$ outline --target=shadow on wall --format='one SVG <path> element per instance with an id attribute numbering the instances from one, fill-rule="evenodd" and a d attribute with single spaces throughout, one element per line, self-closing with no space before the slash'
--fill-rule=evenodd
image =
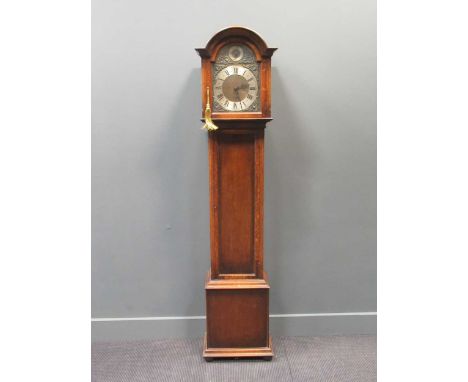
<path id="1" fill-rule="evenodd" d="M 314 225 L 312 207 L 310 203 L 312 188 L 309 175 L 313 173 L 314 157 L 314 150 L 310 132 L 306 135 L 301 131 L 300 123 L 297 119 L 298 113 L 291 102 L 292 96 L 278 70 L 272 66 L 272 115 L 274 119 L 267 127 L 265 135 L 265 262 L 270 275 L 271 291 L 270 314 L 303 312 L 285 312 L 284 301 L 287 295 L 284 291 L 286 284 L 289 291 L 294 290 L 294 278 L 290 278 L 294 271 L 294 265 L 302 263 L 295 260 L 304 250 L 305 240 L 310 237 Z M 285 320 L 275 320 L 274 325 L 284 325 Z M 273 331 L 283 332 L 282 327 L 273 327 Z M 289 298 L 295 298 L 293 293 Z"/>
<path id="2" fill-rule="evenodd" d="M 159 188 L 162 205 L 160 210 L 167 224 L 164 228 L 166 235 L 164 253 L 154 255 L 158 257 L 158 266 L 164 267 L 166 286 L 162 292 L 166 296 L 159 296 L 158 300 L 166 307 L 170 306 L 172 315 L 189 316 L 194 315 L 204 315 L 204 276 L 209 267 L 209 221 L 208 200 L 208 171 L 207 138 L 206 133 L 200 129 L 202 125 L 200 118 L 200 68 L 194 68 L 190 72 L 177 97 L 166 101 L 173 102 L 170 114 L 161 116 L 164 129 L 154 146 L 159 148 L 154 157 L 154 181 L 163 183 Z M 199 288 L 192 287 L 199 284 Z"/>

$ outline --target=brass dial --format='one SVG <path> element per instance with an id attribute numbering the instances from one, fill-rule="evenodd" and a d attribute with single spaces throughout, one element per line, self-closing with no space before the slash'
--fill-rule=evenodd
<path id="1" fill-rule="evenodd" d="M 223 69 L 217 74 L 214 85 L 214 99 L 224 110 L 237 112 L 247 110 L 258 96 L 258 86 L 256 78 L 250 70 L 240 65 L 232 65 Z"/>

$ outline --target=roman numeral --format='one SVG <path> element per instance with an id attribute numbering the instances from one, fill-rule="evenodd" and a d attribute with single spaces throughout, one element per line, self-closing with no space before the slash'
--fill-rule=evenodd
<path id="1" fill-rule="evenodd" d="M 255 77 L 250 77 L 252 78 L 248 79 L 248 83 L 249 82 L 255 79 Z"/>
<path id="2" fill-rule="evenodd" d="M 235 103 L 233 103 L 233 109 L 237 109 L 237 104 Z"/>
<path id="3" fill-rule="evenodd" d="M 238 74 L 238 68 L 236 67 L 233 68 L 234 74 Z"/>
<path id="4" fill-rule="evenodd" d="M 249 94 L 247 96 L 247 98 L 250 100 L 254 99 L 252 98 L 254 97 Z"/>
<path id="5" fill-rule="evenodd" d="M 227 99 L 224 104 L 224 106 L 228 107 L 229 106 L 229 102 Z"/>
<path id="6" fill-rule="evenodd" d="M 251 87 L 248 89 L 252 90 L 256 90 L 256 88 L 255 87 Z"/>
<path id="7" fill-rule="evenodd" d="M 246 108 L 246 104 L 242 101 L 243 102 L 240 102 L 241 106 L 241 110 L 243 108 Z"/>
<path id="8" fill-rule="evenodd" d="M 230 74 L 231 73 L 227 70 L 223 71 L 225 72 L 228 77 Z"/>

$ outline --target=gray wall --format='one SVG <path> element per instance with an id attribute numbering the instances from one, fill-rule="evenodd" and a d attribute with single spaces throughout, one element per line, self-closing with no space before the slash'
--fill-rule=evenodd
<path id="1" fill-rule="evenodd" d="M 266 130 L 265 175 L 265 260 L 271 283 L 270 313 L 274 314 L 374 312 L 376 308 L 376 8 L 375 0 L 225 1 L 93 0 L 92 9 L 92 317 L 97 318 L 204 316 L 204 275 L 209 266 L 209 244 L 207 136 L 200 128 L 200 60 L 193 48 L 203 46 L 216 31 L 229 25 L 243 25 L 256 30 L 271 46 L 279 48 L 272 60 L 272 112 L 274 119 Z M 201 335 L 203 320 L 161 320 L 150 321 L 93 322 L 93 339 Z M 370 332 L 375 330 L 375 315 L 353 315 L 312 317 L 277 317 L 272 319 L 272 330 L 278 334 L 300 334 Z"/>

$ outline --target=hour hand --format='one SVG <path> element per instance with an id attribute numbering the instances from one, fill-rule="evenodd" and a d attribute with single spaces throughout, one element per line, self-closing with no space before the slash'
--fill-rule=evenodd
<path id="1" fill-rule="evenodd" d="M 234 90 L 236 94 L 238 101 L 240 101 L 239 88 L 240 87 L 235 87 Z"/>

